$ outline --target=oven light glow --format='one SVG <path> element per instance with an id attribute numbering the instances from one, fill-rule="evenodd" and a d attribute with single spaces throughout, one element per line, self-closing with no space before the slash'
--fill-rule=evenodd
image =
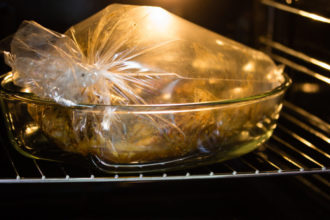
<path id="1" fill-rule="evenodd" d="M 306 93 L 317 93 L 320 89 L 318 84 L 312 83 L 305 83 L 301 85 L 301 90 Z"/>
<path id="2" fill-rule="evenodd" d="M 171 98 L 171 93 L 166 93 L 162 95 L 163 99 L 168 100 Z"/>
<path id="3" fill-rule="evenodd" d="M 156 7 L 149 9 L 148 7 L 149 13 L 149 17 L 150 21 L 155 27 L 159 27 L 164 28 L 166 29 L 169 25 L 171 17 L 169 13 L 163 9 L 161 8 Z"/>

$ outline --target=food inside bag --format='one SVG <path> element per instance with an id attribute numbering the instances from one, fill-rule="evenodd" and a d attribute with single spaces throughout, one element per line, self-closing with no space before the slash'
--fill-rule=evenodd
<path id="1" fill-rule="evenodd" d="M 156 112 L 152 110 L 153 106 L 187 105 L 195 103 L 206 103 L 230 100 L 238 100 L 268 92 L 283 83 L 282 68 L 276 66 L 270 58 L 261 52 L 254 50 L 194 24 L 157 7 L 140 6 L 113 4 L 87 19 L 71 27 L 63 35 L 48 29 L 32 21 L 24 21 L 15 35 L 11 44 L 11 52 L 5 52 L 6 61 L 12 68 L 14 84 L 32 93 L 40 99 L 57 103 L 58 105 L 40 105 L 36 103 L 30 103 L 27 108 L 29 114 L 47 136 L 57 143 L 63 150 L 84 155 L 95 155 L 107 161 L 118 163 L 141 163 L 180 157 L 198 152 L 211 152 L 215 146 L 214 140 L 220 143 L 229 142 L 238 137 L 242 138 L 242 130 L 248 130 L 265 117 L 274 113 L 279 107 L 271 101 L 258 105 L 241 105 L 236 108 L 227 108 L 220 111 L 209 110 L 203 111 Z M 131 109 L 148 106 L 148 111 L 136 111 Z"/>

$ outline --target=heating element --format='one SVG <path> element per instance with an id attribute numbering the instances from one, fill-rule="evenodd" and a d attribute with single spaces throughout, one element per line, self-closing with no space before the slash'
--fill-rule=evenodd
<path id="1" fill-rule="evenodd" d="M 237 159 L 202 167 L 165 173 L 127 174 L 106 174 L 86 168 L 76 167 L 72 165 L 35 160 L 26 158 L 15 151 L 10 145 L 6 137 L 2 134 L 0 146 L 0 183 L 47 183 L 70 182 L 127 182 L 184 180 L 253 177 L 285 175 L 310 174 L 325 186 L 329 186 L 330 161 L 330 124 L 313 113 L 290 101 L 285 101 L 277 127 L 271 139 L 258 149 Z M 297 74 L 307 75 L 330 87 L 330 64 L 310 56 L 273 40 L 273 31 L 274 14 L 279 11 L 323 23 L 328 24 L 330 19 L 316 14 L 291 7 L 275 1 L 264 0 L 260 2 L 268 8 L 268 21 L 267 34 L 259 38 L 260 42 L 265 50 L 275 61 L 285 64 L 288 70 L 293 71 Z M 324 70 L 319 72 L 309 68 L 311 65 Z"/>

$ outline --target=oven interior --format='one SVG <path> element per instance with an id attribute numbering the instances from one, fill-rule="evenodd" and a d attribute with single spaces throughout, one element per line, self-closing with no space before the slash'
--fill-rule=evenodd
<path id="1" fill-rule="evenodd" d="M 191 21 L 238 41 L 266 52 L 277 62 L 285 65 L 285 71 L 294 81 L 287 94 L 277 127 L 271 139 L 257 150 L 239 158 L 216 164 L 185 170 L 163 173 L 109 175 L 98 171 L 69 164 L 61 164 L 35 160 L 26 158 L 16 152 L 10 145 L 1 120 L 0 159 L 0 190 L 2 194 L 1 209 L 9 216 L 37 216 L 44 211 L 68 210 L 68 217 L 102 218 L 108 215 L 127 218 L 143 216 L 149 218 L 156 215 L 160 218 L 170 218 L 172 212 L 180 213 L 174 217 L 198 219 L 205 217 L 221 217 L 233 219 L 243 219 L 251 217 L 267 217 L 276 219 L 280 217 L 321 218 L 329 216 L 330 188 L 330 113 L 329 97 L 330 91 L 330 5 L 327 1 L 283 0 L 217 1 L 186 0 L 179 1 L 125 1 L 125 3 L 136 4 L 158 5 Z M 5 37 L 15 30 L 21 19 L 40 19 L 39 22 L 60 31 L 106 6 L 112 1 L 83 1 L 88 9 L 82 9 L 70 15 L 66 10 L 61 18 L 46 18 L 47 8 L 54 7 L 49 13 L 53 16 L 66 6 L 53 0 L 39 5 L 37 0 L 26 4 L 21 1 L 3 1 L 2 6 L 2 48 L 9 44 Z M 71 0 L 65 3 L 73 9 L 78 1 Z M 8 71 L 8 67 L 1 63 L 1 73 Z M 130 212 L 118 211 L 126 206 Z M 53 216 L 61 215 L 59 211 Z M 21 208 L 24 212 L 17 211 Z"/>

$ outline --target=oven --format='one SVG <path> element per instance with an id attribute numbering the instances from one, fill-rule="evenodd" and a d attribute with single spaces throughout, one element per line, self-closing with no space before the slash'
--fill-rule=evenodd
<path id="1" fill-rule="evenodd" d="M 164 173 L 128 174 L 106 174 L 99 171 L 70 164 L 55 163 L 27 158 L 19 154 L 11 147 L 2 120 L 1 124 L 0 155 L 0 204 L 1 215 L 11 218 L 33 217 L 46 218 L 106 219 L 110 217 L 131 219 L 140 218 L 219 219 L 239 219 L 262 218 L 272 219 L 285 218 L 306 218 L 325 219 L 330 217 L 330 194 L 330 101 L 330 3 L 325 0 L 310 1 L 306 0 L 259 0 L 235 1 L 223 0 L 219 1 L 185 0 L 143 1 L 114 1 L 133 4 L 157 5 L 202 26 L 267 53 L 278 63 L 285 65 L 285 72 L 292 78 L 293 83 L 287 93 L 277 127 L 271 139 L 256 150 L 239 158 L 207 166 Z M 108 5 L 113 1 L 69 0 L 71 1 L 3 1 L 0 6 L 2 48 L 8 47 L 8 38 L 4 38 L 11 34 L 23 19 L 33 19 L 55 30 L 62 32 L 68 27 Z M 8 71 L 8 67 L 1 63 L 1 73 Z"/>

